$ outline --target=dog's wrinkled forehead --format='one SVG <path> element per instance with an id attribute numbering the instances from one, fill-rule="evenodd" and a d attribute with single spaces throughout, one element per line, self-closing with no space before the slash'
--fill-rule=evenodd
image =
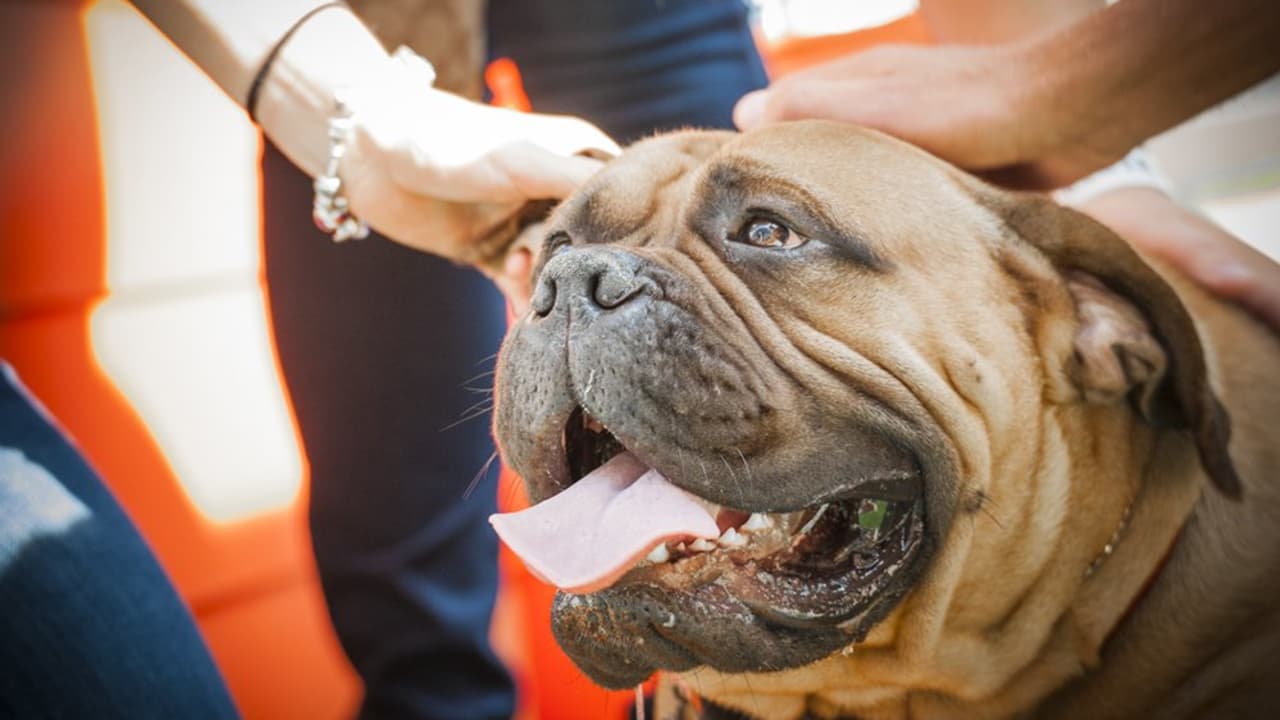
<path id="1" fill-rule="evenodd" d="M 720 131 L 688 131 L 661 136 L 638 143 L 610 163 L 557 210 L 552 221 L 583 242 L 608 242 L 659 229 L 676 229 L 696 220 L 698 215 L 734 206 L 740 208 L 790 205 L 820 212 L 844 233 L 874 242 L 876 238 L 908 237 L 920 230 L 921 219 L 946 206 L 969 202 L 947 178 L 951 169 L 915 148 L 872 131 L 836 123 L 802 122 L 783 124 L 744 134 Z"/>
<path id="2" fill-rule="evenodd" d="M 737 136 L 733 133 L 688 131 L 656 137 L 631 146 L 624 154 L 610 163 L 557 209 L 555 218 L 572 222 L 575 230 L 587 241 L 596 241 L 606 234 L 628 234 L 653 221 L 661 209 L 673 209 L 683 204 L 670 199 L 687 193 L 695 175 L 708 159 Z"/>

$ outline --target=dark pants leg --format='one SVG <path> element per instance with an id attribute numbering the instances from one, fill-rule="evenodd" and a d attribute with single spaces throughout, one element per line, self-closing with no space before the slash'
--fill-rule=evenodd
<path id="1" fill-rule="evenodd" d="M 88 464 L 33 403 L 7 366 L 0 362 L 0 718 L 233 718 L 238 715 L 189 613 L 141 537 Z"/>
<path id="2" fill-rule="evenodd" d="M 732 107 L 744 93 L 766 86 L 767 78 L 747 23 L 747 9 L 743 0 L 645 0 L 634 2 L 566 2 L 562 0 L 489 0 L 490 56 L 512 58 L 519 65 L 526 90 L 535 111 L 578 115 L 591 121 L 623 144 L 660 131 L 689 127 L 732 128 Z"/>
<path id="3" fill-rule="evenodd" d="M 366 684 L 363 717 L 434 718 L 508 718 L 514 709 L 513 683 L 488 646 L 488 629 L 497 585 L 496 540 L 486 521 L 495 508 L 496 472 L 490 468 L 467 490 L 492 453 L 487 412 L 449 428 L 489 398 L 491 359 L 504 329 L 504 309 L 499 295 L 481 275 L 374 236 L 338 245 L 310 226 L 311 183 L 273 148 L 264 157 L 265 256 L 271 309 L 278 351 L 311 468 L 310 518 L 315 553 L 329 610 L 343 647 Z"/>

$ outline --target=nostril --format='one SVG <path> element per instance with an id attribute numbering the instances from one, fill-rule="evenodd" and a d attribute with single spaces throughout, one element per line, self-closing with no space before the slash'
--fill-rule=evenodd
<path id="1" fill-rule="evenodd" d="M 634 274 L 629 272 L 605 271 L 597 275 L 592 292 L 592 297 L 597 305 L 605 309 L 613 309 L 625 303 L 637 294 L 641 286 Z"/>
<path id="2" fill-rule="evenodd" d="M 557 293 L 556 281 L 552 278 L 545 278 L 537 283 L 537 287 L 531 300 L 531 309 L 538 317 L 546 317 L 554 309 Z"/>
<path id="3" fill-rule="evenodd" d="M 639 269 L 639 259 L 627 253 L 607 248 L 580 248 L 563 251 L 548 259 L 535 282 L 536 288 L 529 304 L 536 318 L 544 318 L 576 307 L 584 311 L 608 311 L 618 308 L 652 288 L 652 284 Z"/>

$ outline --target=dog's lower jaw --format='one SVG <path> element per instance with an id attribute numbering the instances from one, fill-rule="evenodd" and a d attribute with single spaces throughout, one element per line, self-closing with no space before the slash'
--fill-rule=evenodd
<path id="1" fill-rule="evenodd" d="M 1141 459 L 1112 454 L 1067 473 L 1112 481 L 1085 485 L 1114 516 L 1080 544 L 1079 552 L 1050 563 L 1022 606 L 1053 604 L 1040 625 L 1041 634 L 959 632 L 955 627 L 955 609 L 941 596 L 958 584 L 958 572 L 966 562 L 945 552 L 936 557 L 929 578 L 869 632 L 866 641 L 804 668 L 773 673 L 737 675 L 703 667 L 679 676 L 696 694 L 749 715 L 790 720 L 806 717 L 900 717 L 1003 718 L 1034 711 L 1036 718 L 1077 718 L 1080 698 L 1089 694 L 1087 680 L 1110 672 L 1121 685 L 1126 670 L 1103 660 L 1104 644 L 1122 630 L 1121 619 L 1144 608 L 1144 587 L 1160 583 L 1161 571 L 1206 482 L 1199 474 L 1179 471 L 1194 461 L 1194 448 L 1173 433 L 1153 435 L 1154 442 L 1132 441 L 1150 453 L 1146 476 L 1163 478 L 1154 490 L 1146 479 L 1134 490 L 1121 478 L 1106 475 Z M 1122 540 L 1095 572 L 1086 576 L 1086 568 L 1109 539 L 1131 500 L 1134 508 Z M 943 546 L 964 547 L 974 544 L 974 523 L 962 518 L 952 528 Z M 1057 602 L 1044 595 L 1030 596 L 1051 586 L 1078 588 Z M 1008 626 L 1026 625 L 1027 618 L 1007 619 Z M 1112 435 L 1131 437 L 1113 427 Z"/>
<path id="2" fill-rule="evenodd" d="M 609 589 L 585 595 L 559 593 L 553 606 L 552 627 L 561 646 L 596 683 L 620 689 L 644 680 L 656 670 L 679 671 L 703 665 L 734 673 L 768 672 L 808 665 L 858 641 L 885 616 L 909 590 L 932 554 L 919 501 L 887 504 L 901 509 L 882 516 L 885 524 L 853 552 L 843 544 L 869 531 L 844 527 L 851 521 L 845 509 L 820 510 L 777 552 L 754 557 L 745 550 L 726 549 L 690 557 L 675 564 L 641 565 Z"/>

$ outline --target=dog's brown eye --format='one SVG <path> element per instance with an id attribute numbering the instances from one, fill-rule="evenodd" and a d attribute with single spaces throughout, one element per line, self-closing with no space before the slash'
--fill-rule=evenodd
<path id="1" fill-rule="evenodd" d="M 791 230 L 780 222 L 766 218 L 753 218 L 746 223 L 734 239 L 740 242 L 762 248 L 779 249 L 786 249 L 796 247 L 804 242 L 804 238 Z"/>

